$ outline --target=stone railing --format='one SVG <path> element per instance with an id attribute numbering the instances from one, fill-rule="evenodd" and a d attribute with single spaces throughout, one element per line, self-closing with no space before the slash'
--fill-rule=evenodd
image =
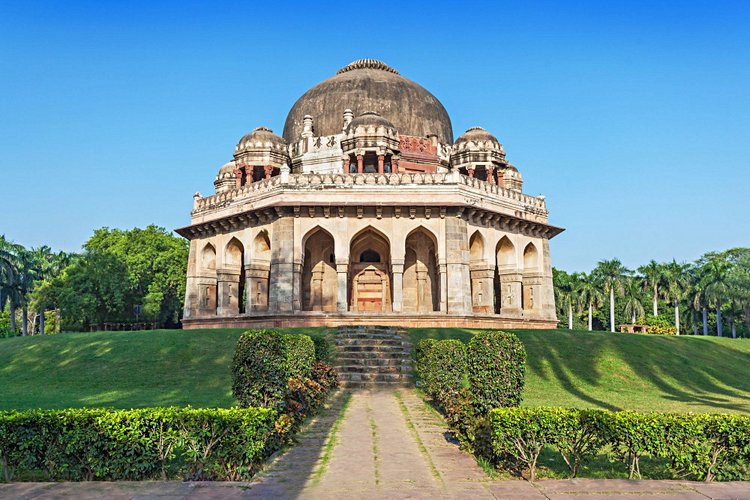
<path id="1" fill-rule="evenodd" d="M 514 200 L 524 205 L 525 210 L 537 213 L 546 213 L 546 204 L 544 198 L 531 196 L 455 172 L 433 173 L 377 173 L 355 174 L 329 173 L 291 174 L 282 172 L 281 175 L 259 181 L 207 197 L 195 197 L 193 213 L 226 206 L 233 200 L 257 193 L 267 193 L 285 189 L 328 188 L 364 186 L 374 186 L 449 185 L 463 185 L 473 190 L 503 198 Z"/>

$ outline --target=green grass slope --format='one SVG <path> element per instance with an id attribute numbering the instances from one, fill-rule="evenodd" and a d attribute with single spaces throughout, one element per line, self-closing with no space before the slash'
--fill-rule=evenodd
<path id="1" fill-rule="evenodd" d="M 242 329 L 78 333 L 44 337 L 0 339 L 0 409 L 49 408 L 104 406 L 123 408 L 172 405 L 232 406 L 230 366 L 236 341 Z M 750 341 L 696 337 L 670 337 L 579 332 L 557 331 L 517 331 L 528 351 L 527 379 L 524 404 L 646 410 L 735 412 L 750 413 Z M 470 339 L 472 331 L 452 329 L 417 329 L 410 332 L 414 341 L 424 337 Z M 322 329 L 308 329 L 306 333 L 321 334 Z"/>

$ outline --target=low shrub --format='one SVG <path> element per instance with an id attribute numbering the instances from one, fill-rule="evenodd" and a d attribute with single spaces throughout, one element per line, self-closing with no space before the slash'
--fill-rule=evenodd
<path id="1" fill-rule="evenodd" d="M 43 474 L 49 480 L 83 481 L 88 480 L 144 480 L 151 479 L 238 480 L 250 478 L 266 457 L 280 446 L 279 434 L 274 430 L 277 414 L 274 410 L 263 408 L 229 409 L 152 408 L 132 410 L 87 409 L 11 411 L 0 412 L 0 462 L 6 482 L 21 474 Z"/>
<path id="2" fill-rule="evenodd" d="M 248 330 L 242 334 L 238 341 L 232 365 L 233 382 L 232 386 L 233 394 L 240 407 L 269 407 L 282 411 L 289 380 L 295 378 L 302 380 L 310 377 L 315 359 L 315 348 L 313 340 L 308 335 L 294 334 L 284 334 L 271 330 Z"/>
<path id="3" fill-rule="evenodd" d="M 607 445 L 622 458 L 627 467 L 630 478 L 642 477 L 640 458 L 645 455 L 665 459 L 673 477 L 710 481 L 715 480 L 738 480 L 750 478 L 750 417 L 734 415 L 682 414 L 648 412 L 642 413 L 627 411 L 617 412 L 538 407 L 534 408 L 499 408 L 490 412 L 490 444 L 495 462 L 512 472 L 527 468 L 531 481 L 535 479 L 538 456 L 545 446 L 551 446 L 560 453 L 570 469 L 571 476 L 575 477 L 581 465 L 591 459 Z"/>
<path id="4" fill-rule="evenodd" d="M 444 400 L 448 398 L 447 394 L 457 392 L 466 385 L 467 366 L 466 361 L 466 345 L 460 341 L 454 339 L 437 341 L 430 339 L 424 339 L 417 344 L 417 351 L 416 368 L 420 381 L 420 385 L 426 393 L 431 394 L 441 406 Z"/>
<path id="5" fill-rule="evenodd" d="M 644 317 L 642 322 L 647 326 L 646 333 L 650 334 L 667 335 L 676 335 L 677 331 L 676 327 L 672 324 L 671 320 L 660 316 L 649 316 L 645 318 Z"/>
<path id="6" fill-rule="evenodd" d="M 473 397 L 473 405 L 479 413 L 485 414 L 494 408 L 516 406 L 520 405 L 524 386 L 526 354 L 523 343 L 513 334 L 500 331 L 486 331 L 475 334 L 468 344 L 466 354 L 469 386 Z"/>

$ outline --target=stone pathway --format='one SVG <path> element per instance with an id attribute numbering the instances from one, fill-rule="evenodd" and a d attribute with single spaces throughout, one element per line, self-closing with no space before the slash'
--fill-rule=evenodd
<path id="1" fill-rule="evenodd" d="M 410 389 L 381 391 L 339 392 L 332 398 L 331 403 L 299 436 L 299 442 L 273 461 L 266 470 L 249 483 L 151 481 L 145 482 L 27 483 L 0 484 L 0 498 L 324 498 L 516 498 L 520 499 L 609 498 L 750 498 L 750 483 L 701 483 L 666 481 L 590 480 L 585 479 L 541 481 L 533 485 L 523 480 L 496 481 L 488 479 L 472 457 L 447 440 L 443 420 Z"/>

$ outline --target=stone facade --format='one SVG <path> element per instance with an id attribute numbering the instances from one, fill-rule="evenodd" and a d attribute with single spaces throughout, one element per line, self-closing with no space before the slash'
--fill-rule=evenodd
<path id="1" fill-rule="evenodd" d="M 389 324 L 403 326 L 527 327 L 547 328 L 556 325 L 549 239 L 563 230 L 548 224 L 545 198 L 523 195 L 520 172 L 506 161 L 503 147 L 495 137 L 479 127 L 470 129 L 452 144 L 440 143 L 438 134 L 424 136 L 400 135 L 394 123 L 409 123 L 391 105 L 356 115 L 349 109 L 341 110 L 341 132 L 325 136 L 315 136 L 315 116 L 305 115 L 300 135 L 290 142 L 262 126 L 241 139 L 230 162 L 222 166 L 215 180 L 216 194 L 205 197 L 195 194 L 191 225 L 176 231 L 191 241 L 183 324 L 185 328 L 216 326 L 334 326 L 350 324 Z M 374 78 L 372 72 L 396 72 L 382 63 L 364 59 L 346 71 L 349 82 Z M 446 113 L 439 132 L 444 138 L 451 126 Z M 441 106 L 431 119 L 442 121 Z M 299 100 L 293 111 L 305 106 Z"/>

